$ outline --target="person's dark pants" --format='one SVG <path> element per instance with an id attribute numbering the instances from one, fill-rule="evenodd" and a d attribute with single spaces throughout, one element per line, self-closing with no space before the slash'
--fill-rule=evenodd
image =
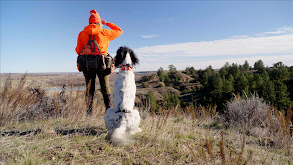
<path id="1" fill-rule="evenodd" d="M 88 107 L 87 112 L 87 114 L 91 114 L 92 112 L 93 101 L 95 90 L 95 83 L 96 75 L 98 76 L 100 84 L 101 91 L 104 99 L 104 102 L 106 109 L 112 107 L 112 99 L 109 84 L 110 72 L 107 68 L 105 71 L 91 72 L 83 72 L 85 78 L 86 84 L 86 102 Z"/>

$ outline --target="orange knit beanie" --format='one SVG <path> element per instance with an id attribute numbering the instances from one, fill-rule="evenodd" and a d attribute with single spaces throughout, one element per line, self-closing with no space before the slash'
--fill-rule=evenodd
<path id="1" fill-rule="evenodd" d="M 101 19 L 99 15 L 96 11 L 97 10 L 91 10 L 90 12 L 91 16 L 89 18 L 89 23 L 101 23 Z"/>

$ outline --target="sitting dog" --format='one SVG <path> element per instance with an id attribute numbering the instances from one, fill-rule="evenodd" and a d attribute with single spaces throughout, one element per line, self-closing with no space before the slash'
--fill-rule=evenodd
<path id="1" fill-rule="evenodd" d="M 140 120 L 140 116 L 138 111 L 134 109 L 134 103 L 136 95 L 135 75 L 132 70 L 133 66 L 139 63 L 139 61 L 133 50 L 126 47 L 121 47 L 117 50 L 117 54 L 115 57 L 115 67 L 120 68 L 120 70 L 116 78 L 113 91 L 113 95 L 114 109 L 108 108 L 104 118 L 105 122 L 110 138 L 114 145 L 122 145 L 126 144 L 130 142 L 126 135 L 132 135 L 142 130 L 139 128 Z"/>

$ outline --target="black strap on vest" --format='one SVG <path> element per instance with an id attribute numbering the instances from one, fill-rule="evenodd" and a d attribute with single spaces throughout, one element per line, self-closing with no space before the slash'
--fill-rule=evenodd
<path id="1" fill-rule="evenodd" d="M 101 51 L 98 45 L 96 40 L 95 39 L 95 35 L 93 35 L 93 40 L 90 34 L 89 36 L 89 40 L 92 53 L 95 52 L 94 45 L 95 44 L 98 50 L 100 55 L 102 55 Z"/>

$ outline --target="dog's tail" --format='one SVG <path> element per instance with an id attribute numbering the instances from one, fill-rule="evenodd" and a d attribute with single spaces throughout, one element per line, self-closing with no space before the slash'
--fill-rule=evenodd
<path id="1" fill-rule="evenodd" d="M 114 146 L 118 146 L 125 145 L 129 144 L 134 143 L 134 140 L 131 139 L 127 136 L 129 135 L 125 133 L 126 129 L 126 128 L 122 126 L 120 127 L 115 129 L 111 135 L 110 139 Z"/>

